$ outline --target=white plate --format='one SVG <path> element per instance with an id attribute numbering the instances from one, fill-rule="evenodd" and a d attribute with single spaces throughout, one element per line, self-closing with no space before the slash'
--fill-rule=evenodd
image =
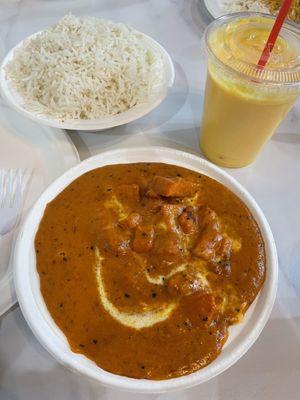
<path id="1" fill-rule="evenodd" d="M 55 178 L 80 161 L 77 151 L 67 135 L 61 130 L 40 126 L 25 118 L 7 106 L 0 102 L 0 168 L 11 167 L 16 167 L 27 168 L 28 173 L 33 170 L 33 175 L 30 181 L 23 209 L 23 214 L 27 212 L 30 207 L 41 193 Z M 0 316 L 16 303 L 16 297 L 12 280 L 12 272 L 10 256 L 10 250 L 12 246 L 13 234 L 8 234 L 0 239 Z"/>
<path id="2" fill-rule="evenodd" d="M 213 18 L 218 18 L 224 15 L 229 14 L 232 12 L 226 10 L 225 4 L 229 2 L 228 1 L 222 0 L 204 0 L 204 5 L 209 13 Z M 250 10 L 247 11 L 252 12 L 264 12 L 268 14 L 269 14 L 269 11 L 262 11 L 254 7 L 254 9 Z M 246 8 L 243 10 L 239 10 L 239 12 L 247 12 Z"/>
<path id="3" fill-rule="evenodd" d="M 71 169 L 50 185 L 33 207 L 19 233 L 15 251 L 15 266 L 14 273 L 17 295 L 21 309 L 31 329 L 42 345 L 61 363 L 72 370 L 97 382 L 112 387 L 138 392 L 164 392 L 187 388 L 206 381 L 224 371 L 238 360 L 250 347 L 256 340 L 268 319 L 276 296 L 278 269 L 278 264 L 275 243 L 269 226 L 260 208 L 249 194 L 236 180 L 219 168 L 199 157 L 173 149 L 154 147 L 126 149 L 108 151 L 90 158 Z M 40 291 L 39 277 L 36 268 L 34 245 L 34 238 L 47 203 L 57 196 L 63 189 L 79 176 L 92 169 L 110 164 L 129 163 L 134 162 L 161 162 L 179 165 L 212 177 L 225 185 L 241 198 L 251 211 L 259 226 L 265 242 L 266 249 L 267 269 L 266 280 L 262 290 L 247 312 L 243 322 L 231 328 L 229 338 L 222 352 L 216 360 L 206 367 L 189 375 L 173 379 L 157 381 L 123 377 L 104 371 L 92 361 L 82 355 L 73 353 L 70 349 L 64 335 L 55 324 L 48 311 Z"/>
<path id="4" fill-rule="evenodd" d="M 136 106 L 127 111 L 111 117 L 107 117 L 99 119 L 87 120 L 78 120 L 70 119 L 63 122 L 45 115 L 38 115 L 27 110 L 25 106 L 26 102 L 12 86 L 10 81 L 6 79 L 5 66 L 13 57 L 15 50 L 22 46 L 23 40 L 9 52 L 3 61 L 0 70 L 0 86 L 1 92 L 6 101 L 16 110 L 27 117 L 39 123 L 50 126 L 63 129 L 82 130 L 102 130 L 125 124 L 133 121 L 147 114 L 155 108 L 164 100 L 173 84 L 175 76 L 174 67 L 171 58 L 165 49 L 158 43 L 147 35 L 143 34 L 147 46 L 156 52 L 161 54 L 163 61 L 163 77 L 162 82 L 155 90 L 147 102 Z M 24 40 L 29 40 L 36 36 L 41 32 L 37 32 Z"/>
<path id="5" fill-rule="evenodd" d="M 206 8 L 213 18 L 217 18 L 223 15 L 228 13 L 224 8 L 224 0 L 204 0 L 204 3 Z"/>

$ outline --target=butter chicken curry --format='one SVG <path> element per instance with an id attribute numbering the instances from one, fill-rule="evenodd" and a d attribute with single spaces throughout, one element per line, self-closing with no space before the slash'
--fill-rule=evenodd
<path id="1" fill-rule="evenodd" d="M 265 279 L 265 258 L 264 243 L 258 226 L 247 208 L 239 198 L 218 182 L 204 175 L 177 166 L 155 163 L 139 163 L 107 166 L 90 171 L 74 181 L 47 206 L 35 239 L 36 256 L 42 294 L 53 319 L 66 336 L 73 351 L 84 354 L 104 369 L 113 373 L 135 378 L 164 379 L 185 375 L 204 367 L 217 357 L 226 341 L 229 326 L 241 320 L 249 305 L 253 302 Z"/>

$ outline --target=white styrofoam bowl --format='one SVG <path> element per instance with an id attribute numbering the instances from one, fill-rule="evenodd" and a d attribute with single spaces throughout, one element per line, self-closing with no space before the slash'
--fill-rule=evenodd
<path id="1" fill-rule="evenodd" d="M 272 309 L 276 294 L 278 275 L 278 264 L 275 243 L 268 223 L 258 205 L 248 192 L 234 179 L 227 173 L 202 158 L 177 150 L 158 147 L 120 149 L 105 152 L 85 160 L 65 173 L 53 183 L 49 187 L 41 196 L 32 209 L 20 230 L 15 249 L 15 255 L 14 276 L 17 295 L 21 309 L 34 334 L 43 346 L 61 363 L 70 369 L 99 383 L 112 387 L 137 392 L 164 392 L 187 388 L 204 382 L 219 374 L 235 363 L 250 347 L 258 337 L 268 319 Z M 259 225 L 265 243 L 266 257 L 266 281 L 260 293 L 245 315 L 243 322 L 230 328 L 230 334 L 221 354 L 209 365 L 189 375 L 161 381 L 128 378 L 107 372 L 86 357 L 72 352 L 64 335 L 56 325 L 48 311 L 41 294 L 39 276 L 37 272 L 34 245 L 35 235 L 47 204 L 75 179 L 87 171 L 106 165 L 136 162 L 159 162 L 177 165 L 205 174 L 215 179 L 227 187 L 238 196 L 246 204 Z"/>
<path id="2" fill-rule="evenodd" d="M 154 109 L 164 100 L 173 84 L 175 77 L 174 65 L 170 56 L 164 48 L 160 44 L 150 37 L 141 33 L 143 35 L 146 45 L 154 51 L 161 55 L 163 62 L 163 76 L 161 84 L 154 89 L 147 102 L 139 104 L 124 112 L 113 116 L 105 117 L 98 119 L 83 120 L 71 119 L 65 119 L 63 122 L 58 119 L 45 115 L 32 112 L 27 109 L 26 105 L 26 101 L 14 88 L 11 82 L 6 76 L 5 67 L 14 57 L 14 52 L 23 45 L 24 41 L 27 41 L 42 33 L 38 32 L 23 40 L 10 51 L 4 59 L 0 67 L 0 90 L 3 97 L 7 102 L 12 107 L 23 115 L 38 123 L 61 129 L 82 130 L 91 131 L 104 130 L 128 123 L 138 119 L 144 116 Z"/>

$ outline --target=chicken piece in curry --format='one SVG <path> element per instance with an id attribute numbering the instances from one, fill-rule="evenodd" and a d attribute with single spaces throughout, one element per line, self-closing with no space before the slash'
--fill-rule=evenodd
<path id="1" fill-rule="evenodd" d="M 261 289 L 265 278 L 265 253 L 263 239 L 257 224 L 244 203 L 234 194 L 218 182 L 204 175 L 176 166 L 157 163 L 138 163 L 107 166 L 90 171 L 75 180 L 47 205 L 35 239 L 36 258 L 41 290 L 50 314 L 66 337 L 72 350 L 83 354 L 109 372 L 134 378 L 165 379 L 189 374 L 211 363 L 220 353 L 228 337 L 228 328 L 240 320 Z"/>

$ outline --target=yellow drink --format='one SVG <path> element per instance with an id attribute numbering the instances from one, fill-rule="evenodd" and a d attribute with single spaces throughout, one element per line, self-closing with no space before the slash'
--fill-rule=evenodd
<path id="1" fill-rule="evenodd" d="M 244 166 L 252 162 L 258 153 L 288 112 L 299 94 L 300 86 L 300 30 L 294 27 L 285 27 L 276 43 L 269 62 L 262 73 L 255 67 L 268 37 L 273 21 L 273 17 L 263 17 L 258 14 L 241 14 L 237 16 L 224 17 L 214 22 L 215 27 L 209 28 L 206 37 L 209 54 L 208 71 L 200 143 L 204 154 L 212 161 L 220 165 L 231 167 L 239 167 Z"/>

